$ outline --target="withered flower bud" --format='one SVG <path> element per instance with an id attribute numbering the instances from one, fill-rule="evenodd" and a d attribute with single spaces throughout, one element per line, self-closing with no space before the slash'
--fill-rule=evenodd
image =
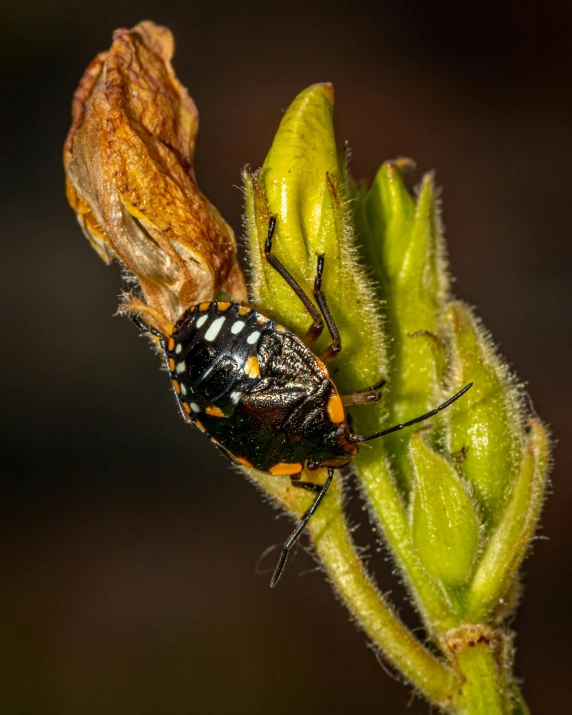
<path id="1" fill-rule="evenodd" d="M 109 52 L 99 54 L 87 68 L 75 93 L 72 105 L 72 124 L 64 148 L 64 159 L 68 199 L 87 238 L 104 261 L 121 260 L 140 282 L 143 301 L 130 295 L 124 309 L 146 314 L 145 320 L 165 334 L 170 334 L 170 326 L 190 304 L 214 299 L 222 289 L 235 301 L 246 300 L 246 283 L 237 261 L 235 240 L 232 230 L 198 188 L 193 169 L 193 160 L 198 124 L 198 114 L 194 103 L 177 79 L 170 63 L 174 49 L 174 40 L 169 30 L 146 20 L 130 30 L 120 29 L 115 32 Z"/>

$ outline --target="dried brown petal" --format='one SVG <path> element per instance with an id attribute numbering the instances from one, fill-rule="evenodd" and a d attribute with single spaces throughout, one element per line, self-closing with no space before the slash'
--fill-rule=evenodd
<path id="1" fill-rule="evenodd" d="M 87 103 L 96 82 L 101 72 L 108 53 L 100 53 L 87 67 L 72 100 L 72 123 L 64 147 L 64 165 L 66 172 L 66 194 L 71 207 L 76 213 L 79 222 L 85 234 L 94 248 L 106 263 L 110 263 L 114 255 L 110 243 L 95 219 L 88 204 L 76 191 L 69 177 L 68 168 L 72 160 L 72 149 L 75 136 L 84 119 L 87 108 Z"/>
<path id="2" fill-rule="evenodd" d="M 177 79 L 170 63 L 174 48 L 173 38 L 169 30 L 144 21 L 131 30 L 120 29 L 115 32 L 111 49 L 97 57 L 87 69 L 74 96 L 72 108 L 72 124 L 64 149 L 68 199 L 87 237 L 104 260 L 120 259 L 138 278 L 146 304 L 150 309 L 147 316 L 153 325 L 173 323 L 186 307 L 197 302 L 214 299 L 219 290 L 226 290 L 234 300 L 245 300 L 246 294 L 245 281 L 236 259 L 236 244 L 232 230 L 198 188 L 193 170 L 193 159 L 199 117 L 194 103 Z"/>

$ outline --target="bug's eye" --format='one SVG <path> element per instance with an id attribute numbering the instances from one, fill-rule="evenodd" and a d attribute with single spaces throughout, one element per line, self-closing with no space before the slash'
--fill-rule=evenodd
<path id="1" fill-rule="evenodd" d="M 197 343 L 190 351 L 187 356 L 186 361 L 189 367 L 189 376 L 192 382 L 197 382 L 203 374 L 212 364 L 219 354 L 219 349 L 214 345 L 202 343 Z"/>
<path id="2" fill-rule="evenodd" d="M 238 370 L 238 364 L 231 358 L 226 356 L 221 359 L 217 365 L 209 375 L 202 388 L 204 396 L 207 400 L 213 400 L 220 395 L 230 389 Z"/>

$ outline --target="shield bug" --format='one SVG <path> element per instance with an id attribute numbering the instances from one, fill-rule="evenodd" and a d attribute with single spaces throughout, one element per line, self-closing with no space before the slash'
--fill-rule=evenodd
<path id="1" fill-rule="evenodd" d="M 289 553 L 326 494 L 336 469 L 346 466 L 357 453 L 359 444 L 392 433 L 430 418 L 457 400 L 471 387 L 472 382 L 434 410 L 403 423 L 367 436 L 355 434 L 347 422 L 344 407 L 378 401 L 383 382 L 352 395 L 340 395 L 328 372 L 327 363 L 342 351 L 341 337 L 322 291 L 322 280 L 325 264 L 325 255 L 318 256 L 313 294 L 318 308 L 271 250 L 277 219 L 271 217 L 265 247 L 265 258 L 287 283 L 303 304 L 313 322 L 303 339 L 251 307 L 229 302 L 203 302 L 188 309 L 181 315 L 167 337 L 138 318 L 134 319 L 140 327 L 158 337 L 165 354 L 173 386 L 183 418 L 203 431 L 235 463 L 272 475 L 289 477 L 293 485 L 314 492 L 315 499 L 284 545 L 270 584 L 273 588 L 280 578 Z M 304 466 L 310 469 L 327 468 L 328 475 L 323 487 L 300 480 Z M 331 336 L 331 344 L 319 357 L 311 351 L 326 326 Z"/>

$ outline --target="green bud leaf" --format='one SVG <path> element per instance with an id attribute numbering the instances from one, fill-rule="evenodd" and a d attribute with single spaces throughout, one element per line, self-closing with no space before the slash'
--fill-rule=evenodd
<path id="1" fill-rule="evenodd" d="M 496 610 L 504 612 L 504 601 L 534 533 L 544 498 L 549 456 L 549 441 L 544 427 L 537 421 L 530 421 L 530 433 L 526 443 L 520 471 L 514 483 L 511 495 L 501 519 L 490 538 L 471 583 L 467 618 L 476 621 L 485 619 Z"/>
<path id="2" fill-rule="evenodd" d="M 245 175 L 247 203 L 247 226 L 251 260 L 254 301 L 263 312 L 284 324 L 299 335 L 304 335 L 310 324 L 309 316 L 289 286 L 264 259 L 264 247 L 270 215 L 277 216 L 277 226 L 272 251 L 308 294 L 312 295 L 318 255 L 325 255 L 323 290 L 342 337 L 342 353 L 334 363 L 333 376 L 340 391 L 350 392 L 370 386 L 383 377 L 385 365 L 384 350 L 379 317 L 375 308 L 374 295 L 356 258 L 348 212 L 345 175 L 339 163 L 333 127 L 333 89 L 330 84 L 313 85 L 298 95 L 285 114 L 261 171 Z M 318 354 L 329 345 L 331 339 L 326 329 L 315 349 Z"/>
<path id="3" fill-rule="evenodd" d="M 413 465 L 414 479 L 410 510 L 411 527 L 414 542 L 422 562 L 429 573 L 444 584 L 450 591 L 458 591 L 467 581 L 472 571 L 479 542 L 479 523 L 475 509 L 455 469 L 443 458 L 431 450 L 422 437 L 422 431 L 416 431 L 409 442 L 409 453 Z"/>
<path id="4" fill-rule="evenodd" d="M 520 400 L 507 368 L 496 354 L 489 337 L 467 307 L 458 301 L 448 306 L 445 316 L 445 323 L 449 332 L 452 352 L 451 372 L 454 377 L 452 391 L 469 382 L 474 383 L 472 388 L 466 395 L 447 410 L 445 416 L 449 424 L 449 449 L 451 453 L 459 455 L 460 468 L 464 477 L 472 484 L 475 496 L 482 510 L 485 528 L 490 529 L 498 519 L 521 462 L 523 434 Z"/>
<path id="5" fill-rule="evenodd" d="M 387 162 L 380 169 L 369 191 L 363 192 L 358 196 L 356 212 L 363 252 L 375 269 L 379 295 L 386 305 L 386 327 L 392 342 L 391 380 L 389 385 L 390 423 L 403 422 L 434 407 L 442 397 L 441 386 L 444 362 L 444 353 L 440 332 L 440 319 L 448 285 L 444 263 L 441 229 L 432 175 L 424 176 L 416 204 L 404 185 L 401 169 L 403 162 Z M 409 465 L 406 455 L 408 435 L 400 434 L 390 438 L 390 451 L 396 453 L 394 462 L 407 477 Z"/>

